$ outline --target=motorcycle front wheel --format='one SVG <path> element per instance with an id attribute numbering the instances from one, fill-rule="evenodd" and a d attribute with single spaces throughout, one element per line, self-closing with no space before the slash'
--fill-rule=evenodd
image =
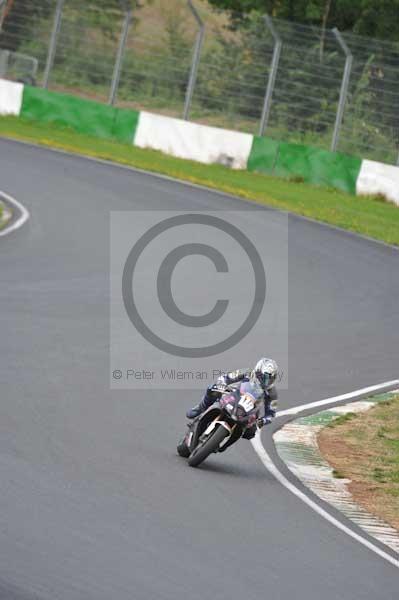
<path id="1" fill-rule="evenodd" d="M 177 452 L 179 455 L 180 456 L 184 458 L 188 458 L 190 454 L 189 448 L 188 448 L 184 437 L 179 443 L 177 447 Z"/>
<path id="2" fill-rule="evenodd" d="M 229 435 L 229 433 L 223 426 L 219 425 L 215 429 L 206 440 L 198 445 L 193 451 L 190 455 L 188 459 L 188 464 L 192 467 L 196 467 L 200 465 L 204 460 L 218 448 L 223 439 Z"/>

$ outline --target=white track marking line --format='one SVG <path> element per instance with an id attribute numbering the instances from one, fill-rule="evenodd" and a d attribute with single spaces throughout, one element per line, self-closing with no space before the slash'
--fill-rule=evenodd
<path id="1" fill-rule="evenodd" d="M 15 199 L 6 193 L 0 190 L 0 197 L 2 197 L 9 203 L 13 206 L 17 208 L 20 213 L 20 217 L 16 221 L 10 225 L 5 227 L 5 228 L 0 230 L 0 237 L 6 235 L 19 228 L 29 219 L 30 215 L 28 210 L 20 203 Z"/>
<path id="2" fill-rule="evenodd" d="M 399 561 L 392 556 L 375 545 L 365 538 L 353 531 L 330 514 L 300 490 L 283 475 L 274 464 L 264 448 L 261 441 L 259 431 L 256 436 L 251 442 L 254 449 L 267 470 L 286 488 L 292 493 L 306 504 L 323 518 L 367 548 L 399 569 Z"/>
<path id="3" fill-rule="evenodd" d="M 251 442 L 254 450 L 267 470 L 287 489 L 306 504 L 314 511 L 333 525 L 379 556 L 399 569 L 399 560 L 395 558 L 365 538 L 355 532 L 330 514 L 299 489 L 285 477 L 273 462 L 267 453 L 261 441 L 260 431 L 258 431 L 255 438 Z M 281 416 L 293 414 L 298 414 L 310 408 L 328 405 L 345 400 L 356 398 L 365 394 L 372 393 L 396 386 L 399 386 L 399 380 L 391 381 L 368 387 L 338 396 L 292 408 L 278 413 L 277 416 Z"/>
<path id="4" fill-rule="evenodd" d="M 396 386 L 399 387 L 399 380 L 394 380 L 385 382 L 357 390 L 348 393 L 318 401 L 306 404 L 281 411 L 278 411 L 276 417 L 280 417 L 288 415 L 295 415 L 310 409 L 329 405 L 359 397 L 367 394 L 371 394 L 380 391 L 382 391 L 386 388 L 392 388 Z"/>

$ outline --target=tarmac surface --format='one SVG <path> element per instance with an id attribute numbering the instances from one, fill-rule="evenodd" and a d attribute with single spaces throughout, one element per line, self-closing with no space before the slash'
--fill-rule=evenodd
<path id="1" fill-rule="evenodd" d="M 183 426 L 185 407 L 196 402 L 196 394 L 172 391 L 141 392 L 149 402 L 135 402 L 132 391 L 109 390 L 109 214 L 111 210 L 245 210 L 249 220 L 256 207 L 243 201 L 142 173 L 0 139 L 0 189 L 12 195 L 30 211 L 31 219 L 20 229 L 0 239 L 0 483 L 0 600 L 130 600 L 229 599 L 320 600 L 397 600 L 399 587 L 399 571 L 329 524 L 290 494 L 265 470 L 249 443 L 240 442 L 224 455 L 212 458 L 200 469 L 189 469 L 174 450 Z M 318 400 L 398 377 L 399 288 L 399 251 L 320 224 L 289 216 L 289 388 L 280 394 L 280 409 Z M 264 210 L 264 220 L 254 211 L 253 226 L 268 233 L 270 210 Z M 273 454 L 270 431 L 263 431 L 263 441 Z M 237 367 L 245 366 L 237 349 Z"/>

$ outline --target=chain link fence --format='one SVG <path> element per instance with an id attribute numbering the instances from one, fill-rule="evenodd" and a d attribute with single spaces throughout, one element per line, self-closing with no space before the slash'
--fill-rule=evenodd
<path id="1" fill-rule="evenodd" d="M 129 3 L 113 2 L 113 9 L 104 2 L 72 0 L 0 0 L 0 63 L 2 76 L 135 109 L 144 109 L 208 124 L 349 153 L 390 163 L 397 163 L 399 142 L 399 45 L 361 37 L 351 34 L 258 16 L 249 17 L 239 28 L 231 29 L 226 13 L 212 11 L 204 0 L 157 0 L 133 9 Z"/>

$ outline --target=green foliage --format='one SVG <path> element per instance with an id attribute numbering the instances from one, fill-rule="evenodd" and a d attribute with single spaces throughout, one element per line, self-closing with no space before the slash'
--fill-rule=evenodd
<path id="1" fill-rule="evenodd" d="M 30 0 L 14 0 L 10 10 L 2 25 L 1 40 L 1 47 L 14 51 L 20 50 L 21 38 L 27 33 L 34 30 L 44 20 L 48 19 L 52 12 L 52 5 L 48 2 L 33 2 Z M 23 14 L 23 20 L 20 18 Z"/>
<path id="2" fill-rule="evenodd" d="M 354 413 L 349 412 L 349 413 L 344 414 L 334 419 L 329 423 L 327 427 L 332 428 L 338 427 L 343 424 L 348 422 L 357 417 L 355 416 L 358 416 Z"/>
<path id="3" fill-rule="evenodd" d="M 140 44 L 140 52 L 135 48 L 128 48 L 125 54 L 118 97 L 122 100 L 127 100 L 134 97 L 136 101 L 147 103 L 152 107 L 167 106 L 170 110 L 176 105 L 181 107 L 184 100 L 189 74 L 191 60 L 192 42 L 186 30 L 186 25 L 179 12 L 168 11 L 164 13 L 163 27 L 159 34 L 152 41 L 147 40 L 144 49 Z M 133 35 L 139 40 L 139 26 Z"/>
<path id="4" fill-rule="evenodd" d="M 397 41 L 399 36 L 399 21 L 397 17 L 399 12 L 399 0 L 332 0 L 326 24 L 328 28 L 337 27 L 345 32 L 349 30 L 355 33 L 387 40 Z M 329 0 L 209 0 L 210 4 L 217 8 L 229 10 L 232 16 L 232 23 L 236 24 L 243 20 L 244 16 L 253 11 L 257 11 L 263 14 L 267 13 L 272 16 L 311 25 L 321 25 Z"/>
<path id="5" fill-rule="evenodd" d="M 212 5 L 232 11 L 231 28 L 221 27 L 207 34 L 202 53 L 191 111 L 192 118 L 214 125 L 254 133 L 258 132 L 273 49 L 273 41 L 265 26 L 263 16 L 265 12 L 289 21 L 278 23 L 285 33 L 267 133 L 272 138 L 330 148 L 344 63 L 343 55 L 330 36 L 323 40 L 320 27 L 327 15 L 327 27 L 337 26 L 341 29 L 389 37 L 397 35 L 398 19 L 386 19 L 399 4 L 399 0 L 379 3 L 380 11 L 375 19 L 376 3 L 370 0 L 258 0 L 211 0 Z M 188 82 L 194 41 L 193 23 L 184 4 L 162 4 L 151 33 L 134 0 L 68 0 L 65 4 L 59 40 L 50 84 L 56 88 L 103 99 L 108 97 L 125 8 L 135 5 L 134 20 L 124 58 L 117 100 L 133 107 L 165 111 L 181 117 Z M 360 54 L 356 51 L 339 150 L 344 152 L 383 161 L 396 161 L 399 138 L 399 111 L 394 110 L 399 84 L 398 53 L 395 57 L 385 44 L 375 45 L 370 40 L 370 47 L 362 42 Z M 44 70 L 53 19 L 55 0 L 34 3 L 30 0 L 16 0 L 4 23 L 1 46 L 35 57 L 39 62 L 38 83 Z M 315 25 L 302 36 L 295 23 Z"/>

